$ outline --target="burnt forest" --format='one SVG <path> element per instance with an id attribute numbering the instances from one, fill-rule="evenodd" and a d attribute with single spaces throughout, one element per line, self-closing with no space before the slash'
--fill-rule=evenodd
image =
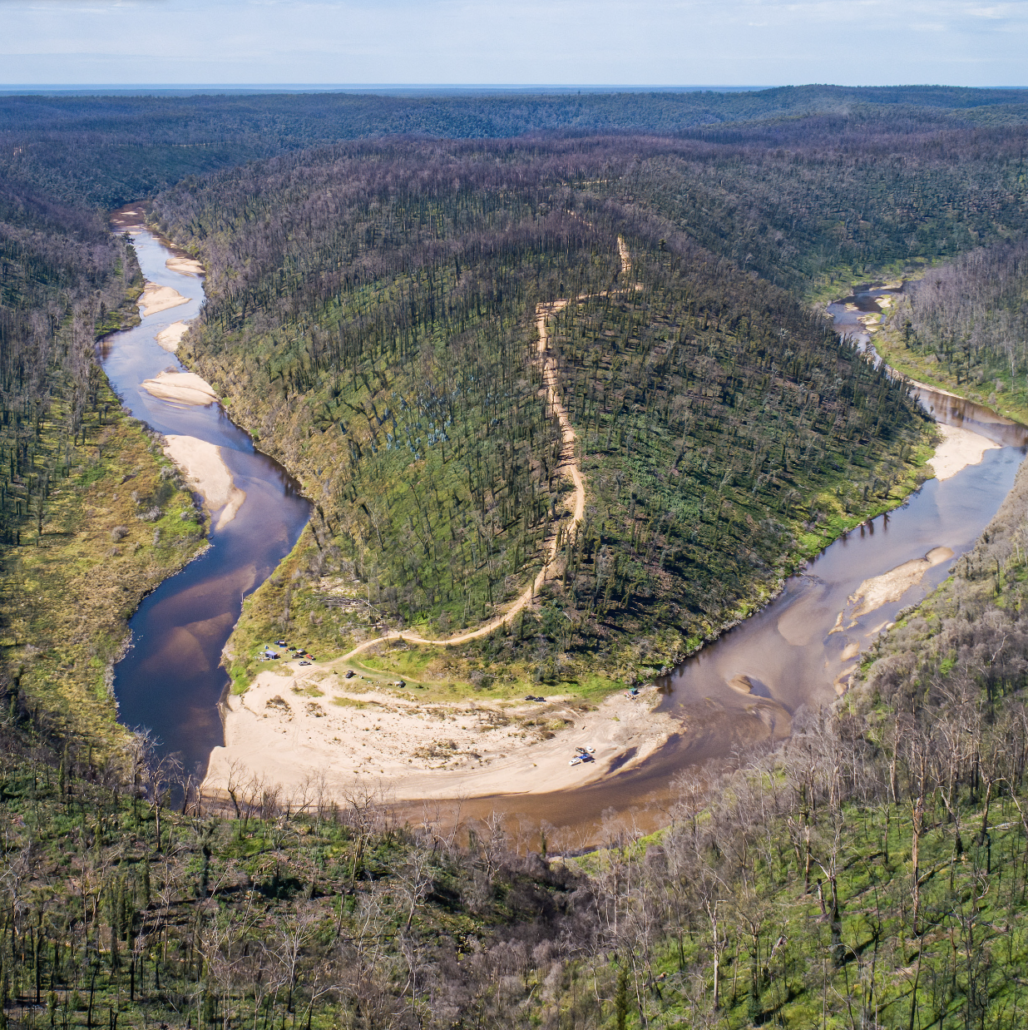
<path id="1" fill-rule="evenodd" d="M 338 788 L 322 769 L 291 785 L 234 765 L 224 790 L 152 732 L 120 719 L 116 666 L 134 645 L 129 620 L 165 582 L 219 544 L 217 506 L 162 432 L 131 412 L 105 370 L 105 342 L 147 316 L 137 233 L 149 233 L 203 276 L 203 300 L 170 354 L 307 502 L 311 515 L 281 563 L 240 590 L 241 615 L 222 629 L 225 730 L 290 655 L 311 669 L 257 711 L 292 722 L 284 752 L 329 708 L 371 740 L 397 712 L 442 726 L 432 750 L 411 751 L 427 774 L 486 754 L 460 742 L 461 718 L 506 734 L 531 760 L 574 725 L 611 724 L 653 684 L 771 603 L 825 548 L 918 496 L 945 434 L 911 392 L 908 378 L 987 406 L 1004 425 L 1028 421 L 1028 94 L 1018 90 L 807 86 L 743 92 L 391 95 L 0 96 L 0 1028 L 582 1028 L 1002 1028 L 1023 1025 L 1028 1007 L 1028 667 L 1023 617 L 1028 570 L 1028 472 L 1012 473 L 1013 489 L 939 581 L 883 624 L 835 700 L 789 711 L 789 732 L 681 764 L 659 813 L 617 793 L 584 837 L 551 818 L 519 818 L 437 791 L 416 804 L 367 775 Z M 836 329 L 826 307 L 866 285 L 897 290 L 869 349 Z M 348 694 L 328 696 L 345 668 Z M 111 217 L 132 209 L 132 232 Z"/>

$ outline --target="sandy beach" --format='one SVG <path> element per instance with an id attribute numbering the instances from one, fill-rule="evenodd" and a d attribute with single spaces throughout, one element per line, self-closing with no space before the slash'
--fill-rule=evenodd
<path id="1" fill-rule="evenodd" d="M 188 299 L 169 286 L 159 286 L 148 281 L 138 301 L 143 317 L 148 317 L 154 314 L 188 303 Z"/>
<path id="2" fill-rule="evenodd" d="M 182 469 L 188 481 L 204 498 L 210 512 L 220 512 L 215 528 L 220 528 L 232 521 L 246 497 L 246 493 L 234 485 L 232 474 L 223 461 L 219 447 L 210 443 L 193 437 L 171 435 L 166 437 L 165 454 Z"/>
<path id="3" fill-rule="evenodd" d="M 389 800 L 544 793 L 583 785 L 640 763 L 683 725 L 669 716 L 652 712 L 661 697 L 655 687 L 644 688 L 635 699 L 618 693 L 589 712 L 556 697 L 543 703 L 490 701 L 431 702 L 420 700 L 416 689 L 358 689 L 337 674 L 316 666 L 305 670 L 283 662 L 285 676 L 277 669 L 262 672 L 244 695 L 229 697 L 225 746 L 213 749 L 204 788 L 208 794 L 224 796 L 230 786 L 258 780 L 282 788 L 285 797 L 296 796 L 305 784 L 322 777 L 328 795 L 339 798 L 362 782 L 379 788 Z M 594 748 L 593 761 L 571 765 L 578 747 Z"/>
<path id="4" fill-rule="evenodd" d="M 936 427 L 943 438 L 929 462 L 938 480 L 948 479 L 969 465 L 979 464 L 987 450 L 998 449 L 999 445 L 983 436 L 965 429 L 939 423 Z"/>
<path id="5" fill-rule="evenodd" d="M 174 255 L 166 260 L 166 266 L 169 270 L 183 274 L 196 275 L 200 275 L 204 273 L 204 269 L 201 263 L 193 259 L 178 255 Z"/>
<path id="6" fill-rule="evenodd" d="M 178 348 L 181 341 L 189 328 L 189 323 L 182 321 L 178 321 L 169 326 L 156 335 L 156 341 L 162 348 L 172 353 L 177 353 Z"/>
<path id="7" fill-rule="evenodd" d="M 153 396 L 166 400 L 195 405 L 207 405 L 215 402 L 219 399 L 210 384 L 194 373 L 185 373 L 166 371 L 159 374 L 156 378 L 144 380 L 141 386 Z"/>

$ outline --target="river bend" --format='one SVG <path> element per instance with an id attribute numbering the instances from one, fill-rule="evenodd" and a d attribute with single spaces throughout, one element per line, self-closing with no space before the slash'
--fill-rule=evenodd
<path id="1" fill-rule="evenodd" d="M 118 230 L 130 232 L 144 278 L 159 287 L 171 287 L 187 302 L 143 317 L 139 326 L 107 336 L 101 343 L 101 360 L 109 381 L 131 414 L 165 436 L 190 437 L 213 446 L 245 498 L 229 522 L 221 505 L 212 512 L 209 549 L 144 599 L 131 621 L 132 643 L 126 655 L 114 668 L 114 689 L 121 721 L 130 728 L 151 730 L 162 754 L 178 754 L 187 773 L 203 775 L 212 748 L 224 742 L 217 704 L 229 681 L 221 662 L 222 650 L 240 614 L 243 598 L 259 586 L 293 547 L 308 518 L 309 508 L 296 483 L 276 461 L 254 449 L 248 434 L 233 423 L 219 403 L 193 404 L 153 396 L 141 384 L 167 371 L 185 372 L 175 355 L 157 344 L 157 335 L 175 323 L 195 319 L 204 300 L 202 276 L 167 267 L 176 254 L 138 223 L 138 211 L 130 208 L 116 213 L 112 222 Z"/>
<path id="2" fill-rule="evenodd" d="M 634 809 L 643 825 L 659 825 L 675 793 L 674 778 L 679 771 L 742 748 L 786 737 L 799 707 L 829 703 L 844 690 L 859 654 L 902 608 L 918 601 L 945 578 L 955 560 L 975 543 L 1010 489 L 1028 446 L 1028 429 L 975 404 L 931 390 L 919 390 L 920 400 L 940 423 L 971 430 L 998 445 L 948 480 L 929 480 L 901 506 L 841 538 L 786 583 L 778 599 L 682 664 L 660 683 L 665 696 L 661 708 L 680 718 L 683 729 L 643 764 L 569 792 L 465 799 L 464 816 L 484 816 L 494 809 L 563 827 L 583 840 L 593 837 L 606 809 Z M 187 405 L 154 397 L 140 385 L 165 370 L 184 371 L 178 361 L 155 341 L 158 334 L 175 322 L 195 318 L 204 297 L 201 277 L 169 268 L 169 248 L 123 213 L 119 227 L 128 227 L 146 280 L 178 291 L 188 302 L 144 318 L 140 326 L 106 338 L 101 357 L 110 381 L 132 414 L 163 434 L 193 437 L 216 447 L 246 497 L 232 521 L 222 524 L 214 511 L 209 550 L 145 599 L 131 622 L 134 646 L 116 667 L 114 686 L 124 724 L 151 729 L 165 753 L 179 753 L 187 770 L 203 774 L 212 748 L 223 742 L 217 703 L 228 682 L 220 663 L 222 650 L 239 616 L 243 597 L 258 586 L 293 546 L 308 517 L 308 505 L 283 467 L 254 449 L 247 434 L 232 423 L 219 403 Z M 839 330 L 869 345 L 868 319 L 887 306 L 888 289 L 867 287 L 829 308 Z"/>

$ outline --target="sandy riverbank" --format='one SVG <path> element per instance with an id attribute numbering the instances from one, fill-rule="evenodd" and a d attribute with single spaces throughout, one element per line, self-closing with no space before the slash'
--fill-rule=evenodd
<path id="1" fill-rule="evenodd" d="M 322 777 L 328 796 L 342 797 L 357 784 L 374 785 L 390 800 L 544 793 L 577 787 L 638 764 L 683 727 L 680 721 L 652 710 L 661 698 L 655 687 L 644 688 L 635 700 L 618 693 L 592 711 L 584 711 L 558 697 L 544 703 L 487 701 L 430 702 L 419 699 L 416 688 L 359 691 L 335 673 L 317 667 L 302 669 L 290 663 L 288 676 L 271 670 L 260 674 L 245 695 L 229 697 L 225 723 L 226 745 L 213 750 L 204 787 L 208 794 L 224 796 L 231 784 L 259 781 L 282 788 L 285 796 L 296 796 L 305 784 Z M 595 748 L 594 761 L 570 766 L 577 746 Z"/>
<path id="2" fill-rule="evenodd" d="M 180 342 L 189 329 L 189 324 L 184 321 L 178 321 L 169 326 L 156 335 L 156 341 L 162 348 L 172 353 L 177 353 Z"/>
<path id="3" fill-rule="evenodd" d="M 939 480 L 948 479 L 969 465 L 979 464 L 987 450 L 998 449 L 999 445 L 983 436 L 966 429 L 938 423 L 937 427 L 942 439 L 933 456 L 928 462 Z"/>
<path id="4" fill-rule="evenodd" d="M 170 287 L 147 282 L 143 292 L 138 301 L 141 313 L 144 318 L 181 305 L 188 303 L 188 299 Z"/>
<path id="5" fill-rule="evenodd" d="M 169 270 L 183 274 L 196 275 L 200 275 L 204 273 L 204 269 L 201 263 L 193 259 L 179 255 L 173 255 L 166 260 L 166 266 Z"/>
<path id="6" fill-rule="evenodd" d="M 191 436 L 170 435 L 166 437 L 165 454 L 181 468 L 190 484 L 203 496 L 210 512 L 220 512 L 215 527 L 219 529 L 233 520 L 246 497 L 246 493 L 235 485 L 232 475 L 222 459 L 219 447 Z"/>
<path id="7" fill-rule="evenodd" d="M 194 373 L 185 373 L 166 371 L 159 374 L 156 378 L 144 380 L 141 386 L 153 396 L 166 400 L 187 404 L 204 406 L 215 402 L 219 399 L 210 384 Z"/>
<path id="8" fill-rule="evenodd" d="M 847 604 L 839 614 L 829 636 L 852 629 L 857 625 L 857 620 L 887 604 L 899 601 L 908 590 L 919 584 L 930 569 L 953 557 L 954 552 L 949 547 L 939 546 L 930 550 L 924 557 L 907 561 L 884 573 L 863 581 L 847 599 Z M 834 687 L 839 696 L 844 694 L 850 685 L 861 649 L 860 642 L 850 641 L 843 650 L 840 657 L 846 663 L 835 678 Z M 891 628 L 892 622 L 885 621 L 864 633 L 865 640 L 870 640 L 883 630 Z"/>

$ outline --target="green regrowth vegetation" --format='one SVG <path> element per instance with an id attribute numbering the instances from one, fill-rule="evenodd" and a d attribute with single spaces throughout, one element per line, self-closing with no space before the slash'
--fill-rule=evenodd
<path id="1" fill-rule="evenodd" d="M 690 648 L 686 640 L 705 640 L 770 596 L 799 558 L 813 556 L 830 540 L 876 510 L 893 506 L 915 485 L 928 454 L 922 422 L 912 414 L 902 386 L 883 377 L 854 351 L 764 283 L 752 283 L 744 302 L 737 302 L 721 270 L 680 260 L 671 249 L 663 256 L 642 242 L 631 273 L 642 288 L 564 308 L 554 333 L 564 403 L 577 429 L 587 487 L 587 516 L 575 546 L 566 548 L 564 576 L 554 590 L 574 618 L 584 650 L 627 630 L 635 640 L 655 632 L 680 632 L 679 654 Z"/>
<path id="2" fill-rule="evenodd" d="M 957 562 L 951 578 L 864 656 L 857 686 L 830 712 L 795 712 L 792 739 L 778 751 L 682 774 L 657 837 L 641 838 L 630 815 L 603 817 L 600 852 L 576 863 L 560 829 L 533 826 L 519 838 L 501 818 L 459 824 L 460 812 L 418 811 L 416 828 L 360 787 L 331 802 L 317 773 L 289 798 L 258 777 L 235 779 L 224 812 L 211 811 L 158 759 L 112 724 L 105 666 L 139 597 L 201 542 L 191 503 L 141 428 L 120 414 L 90 358 L 96 328 L 111 328 L 135 272 L 92 215 L 25 201 L 5 189 L 0 269 L 0 524 L 5 577 L 0 675 L 0 1027 L 1004 1028 L 1024 1023 L 1028 955 L 1028 472 L 973 550 Z M 587 526 L 533 610 L 511 628 L 457 649 L 388 645 L 354 663 L 365 689 L 400 676 L 425 697 L 477 689 L 494 697 L 530 681 L 592 691 L 602 686 L 598 668 L 648 674 L 712 619 L 744 613 L 785 565 L 902 489 L 923 458 L 919 420 L 897 391 L 777 290 L 722 264 L 712 251 L 804 290 L 863 262 L 948 253 L 1022 224 L 1021 132 L 963 130 L 1024 120 L 1009 93 L 917 89 L 768 91 L 742 98 L 600 98 L 560 116 L 626 127 L 640 108 L 680 125 L 683 110 L 701 120 L 826 109 L 819 135 L 800 117 L 764 125 L 696 127 L 694 156 L 717 151 L 699 189 L 676 182 L 656 196 L 654 161 L 643 162 L 624 196 L 623 165 L 581 158 L 591 144 L 470 149 L 482 167 L 454 186 L 463 166 L 449 144 L 418 151 L 408 164 L 380 148 L 380 181 L 354 152 L 282 161 L 266 194 L 253 185 L 268 169 L 229 174 L 157 206 L 210 266 L 214 296 L 195 356 L 242 418 L 298 471 L 322 508 L 278 574 L 250 599 L 235 640 L 243 683 L 254 644 L 282 634 L 323 657 L 382 623 L 464 619 L 446 596 L 449 562 L 469 572 L 469 620 L 515 588 L 488 562 L 524 542 L 518 575 L 527 577 L 549 527 L 560 523 L 552 422 L 531 365 L 533 308 L 537 302 L 610 290 L 554 320 L 553 350 L 592 492 Z M 5 171 L 73 193 L 114 194 L 270 144 L 250 133 L 215 153 L 205 144 L 224 127 L 322 101 L 215 99 L 181 129 L 180 108 L 147 98 L 128 100 L 118 117 L 164 115 L 157 151 L 124 141 L 106 101 L 16 101 L 19 116 L 38 121 L 41 104 L 100 120 L 76 145 L 33 128 L 37 146 L 4 148 Z M 961 266 L 981 303 L 969 314 L 959 305 L 925 307 L 916 346 L 960 386 L 1021 396 L 1018 261 Z M 539 126 L 555 102 L 334 101 L 321 112 L 357 112 L 346 131 L 375 124 L 369 110 L 411 128 Z M 271 148 L 326 138 L 325 125 L 286 127 Z M 614 239 L 623 234 L 633 254 L 632 283 L 617 281 Z M 666 614 L 695 577 L 697 623 Z M 846 136 L 835 150 L 796 159 L 804 137 Z M 673 206 L 711 253 L 675 237 Z M 852 108 L 854 100 L 890 103 L 898 114 Z M 452 397 L 441 440 L 436 402 Z M 941 105 L 937 112 L 909 108 L 917 100 Z"/>
<path id="3" fill-rule="evenodd" d="M 111 689 L 111 668 L 129 641 L 128 621 L 141 599 L 195 555 L 204 538 L 203 514 L 169 462 L 139 424 L 124 415 L 108 390 L 101 391 L 110 409 L 106 417 L 84 423 L 85 444 L 67 451 L 73 462 L 64 477 L 50 484 L 43 522 L 26 520 L 10 532 L 22 542 L 0 545 L 2 625 L 0 641 L 11 691 L 54 731 L 84 733 L 100 747 L 119 748 L 127 734 L 116 722 L 116 708 Z"/>
<path id="4" fill-rule="evenodd" d="M 8 895 L 0 905 L 0 999 L 7 1027 L 29 1027 L 51 1017 L 69 1027 L 185 1020 L 194 1025 L 366 1026 L 369 1012 L 397 1027 L 450 1028 L 455 1022 L 557 1028 L 571 1024 L 614 1029 L 678 1024 L 734 1030 L 757 1026 L 1013 1026 L 1028 1003 L 1028 987 L 1014 974 L 1028 952 L 1028 800 L 1024 757 L 1028 752 L 1024 669 L 989 691 L 983 679 L 955 674 L 957 659 L 925 690 L 887 702 L 880 691 L 856 689 L 834 713 L 798 713 L 791 742 L 735 772 L 713 765 L 678 778 L 666 830 L 642 840 L 631 818 L 604 817 L 601 851 L 582 860 L 558 857 L 569 841 L 552 826 L 519 838 L 498 818 L 451 828 L 460 811 L 421 814 L 418 827 L 400 826 L 371 790 L 360 787 L 329 803 L 316 775 L 287 799 L 258 777 L 236 782 L 226 811 L 218 815 L 187 794 L 181 814 L 166 807 L 175 771 L 132 751 L 134 788 L 121 792 L 70 742 L 51 747 L 35 735 L 16 697 L 4 704 L 0 735 L 7 758 L 0 775 Z"/>

